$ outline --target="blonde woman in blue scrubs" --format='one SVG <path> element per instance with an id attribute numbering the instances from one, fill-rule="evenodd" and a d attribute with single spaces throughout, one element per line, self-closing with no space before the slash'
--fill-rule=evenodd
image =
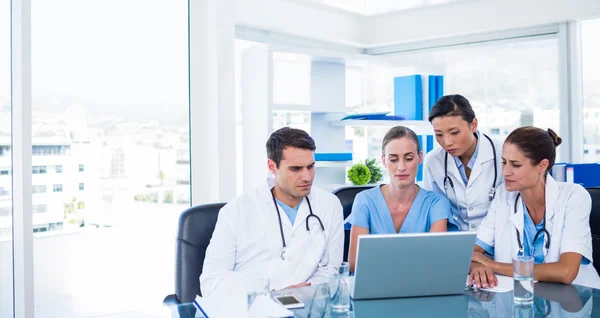
<path id="1" fill-rule="evenodd" d="M 432 232 L 447 232 L 447 221 L 451 216 L 450 203 L 444 196 L 431 191 L 424 190 L 415 184 L 416 177 L 419 165 L 422 161 L 422 153 L 417 135 L 411 129 L 401 126 L 397 126 L 390 129 L 385 135 L 382 145 L 382 161 L 390 176 L 390 184 L 380 186 L 360 192 L 355 198 L 351 213 L 345 221 L 345 228 L 351 230 L 349 252 L 350 271 L 354 272 L 356 257 L 356 248 L 359 236 L 369 234 L 386 234 Z"/>

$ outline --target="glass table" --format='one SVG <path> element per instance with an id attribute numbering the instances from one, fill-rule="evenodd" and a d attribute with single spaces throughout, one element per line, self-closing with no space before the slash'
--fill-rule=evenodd
<path id="1" fill-rule="evenodd" d="M 331 312 L 329 306 L 329 295 L 328 284 L 273 292 L 272 296 L 293 294 L 305 304 L 304 308 L 293 310 L 295 317 L 353 317 L 357 318 L 370 317 L 600 317 L 600 290 L 574 285 L 568 285 L 545 283 L 536 283 L 534 289 L 535 298 L 533 305 L 525 306 L 513 305 L 513 297 L 512 292 L 498 293 L 484 291 L 470 290 L 460 295 L 446 296 L 367 300 L 355 300 L 351 302 L 351 312 L 342 314 Z M 170 306 L 172 317 L 177 318 L 192 318 L 203 317 L 191 302 L 177 305 Z"/>

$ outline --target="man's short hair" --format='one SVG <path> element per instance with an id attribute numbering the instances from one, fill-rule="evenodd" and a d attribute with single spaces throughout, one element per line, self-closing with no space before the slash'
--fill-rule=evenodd
<path id="1" fill-rule="evenodd" d="M 313 139 L 309 134 L 302 130 L 288 127 L 284 127 L 272 133 L 266 144 L 267 154 L 268 158 L 274 161 L 278 168 L 283 156 L 283 150 L 288 147 L 291 147 L 315 151 L 316 149 L 315 143 Z"/>

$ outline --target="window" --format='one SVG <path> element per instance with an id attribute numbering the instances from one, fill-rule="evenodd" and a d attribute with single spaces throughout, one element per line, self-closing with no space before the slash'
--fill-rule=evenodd
<path id="1" fill-rule="evenodd" d="M 474 109 L 479 122 L 479 130 L 484 133 L 494 135 L 494 140 L 503 141 L 514 128 L 526 125 L 553 129 L 559 133 L 559 93 L 558 42 L 555 37 L 547 38 L 483 43 L 478 45 L 461 46 L 398 54 L 391 59 L 392 68 L 372 67 L 364 71 L 365 101 L 361 112 L 393 111 L 393 77 L 420 74 L 432 74 L 432 64 L 444 77 L 444 94 L 462 94 L 469 100 Z M 369 127 L 364 135 L 362 130 L 355 129 L 347 133 L 354 141 L 354 157 L 359 160 L 380 156 L 380 143 L 387 129 Z"/>
<path id="2" fill-rule="evenodd" d="M 6 217 L 10 216 L 10 215 L 12 211 L 11 207 L 0 207 L 0 217 Z M 0 236 L 1 238 L 1 234 Z"/>
<path id="3" fill-rule="evenodd" d="M 0 143 L 0 156 L 6 156 L 10 154 L 10 149 L 11 149 L 10 145 L 1 145 Z M 6 117 L 5 120 L 8 120 L 7 124 L 10 124 L 10 117 Z"/>
<path id="4" fill-rule="evenodd" d="M 597 56 L 600 56 L 600 44 L 597 37 L 600 33 L 600 19 L 586 21 L 582 23 L 581 45 L 582 49 L 583 91 L 583 100 L 584 114 L 589 114 L 589 116 L 585 116 L 583 125 L 584 133 L 584 162 L 600 162 L 600 154 L 598 150 L 592 151 L 586 151 L 589 150 L 600 148 L 600 123 L 597 119 L 600 112 L 600 75 L 600 61 Z"/>
<path id="5" fill-rule="evenodd" d="M 11 82 L 11 1 L 0 1 L 0 167 L 1 165 L 0 174 L 0 317 L 13 317 L 13 252 L 12 229 L 13 224 L 12 207 L 12 197 L 7 195 L 12 188 L 12 178 L 9 176 L 12 169 L 12 163 L 11 148 L 12 144 L 11 117 L 12 117 Z"/>
<path id="6" fill-rule="evenodd" d="M 0 228 L 0 237 L 4 237 L 7 238 L 12 237 L 12 228 Z M 9 293 L 8 298 L 8 299 L 12 299 L 12 293 Z M 12 310 L 12 308 L 10 305 L 8 310 Z M 12 279 L 9 283 L 12 285 Z M 7 286 L 10 288 L 12 288 L 12 286 Z M 11 317 L 10 315 L 9 317 Z"/>
<path id="7" fill-rule="evenodd" d="M 33 213 L 43 213 L 47 212 L 47 205 L 45 204 L 35 204 L 31 207 L 33 208 Z"/>
<path id="8" fill-rule="evenodd" d="M 300 129 L 310 133 L 310 112 L 306 111 L 273 111 L 273 130 L 279 129 L 283 127 L 290 127 Z"/>
<path id="9" fill-rule="evenodd" d="M 364 72 L 365 68 L 357 66 L 346 66 L 346 76 L 345 80 L 346 90 L 346 106 L 353 108 L 360 108 L 365 102 L 364 94 L 365 90 Z"/>
<path id="10" fill-rule="evenodd" d="M 46 226 L 34 226 L 33 231 L 35 233 L 39 233 L 46 232 L 48 231 L 48 227 Z"/>
<path id="11" fill-rule="evenodd" d="M 119 177 L 124 177 L 125 175 L 125 162 L 126 160 L 124 152 L 122 149 L 119 148 L 114 150 L 113 151 L 111 155 L 110 170 L 110 176 L 114 178 Z"/>
<path id="12" fill-rule="evenodd" d="M 67 144 L 50 146 L 46 145 L 38 145 L 34 144 L 32 150 L 32 155 L 35 156 L 50 156 L 65 155 L 66 151 L 69 147 Z M 53 139 L 53 143 L 60 143 L 65 141 L 54 141 Z M 38 141 L 40 140 L 34 140 L 34 142 Z"/>
<path id="13" fill-rule="evenodd" d="M 46 185 L 34 185 L 32 188 L 32 193 L 36 194 L 37 193 L 46 193 Z"/>
<path id="14" fill-rule="evenodd" d="M 60 174 L 35 175 L 33 179 L 48 185 L 62 184 L 62 192 L 33 198 L 36 204 L 47 204 L 47 212 L 34 215 L 34 225 L 47 231 L 33 241 L 36 278 L 34 282 L 36 312 L 49 317 L 118 316 L 124 313 L 141 312 L 149 316 L 163 316 L 162 308 L 154 312 L 155 297 L 174 285 L 172 259 L 158 255 L 174 255 L 174 248 L 169 239 L 175 236 L 178 212 L 190 207 L 189 203 L 150 202 L 144 199 L 160 191 L 173 190 L 174 198 L 190 192 L 190 185 L 176 185 L 178 172 L 186 169 L 189 176 L 189 164 L 177 164 L 177 152 L 189 151 L 188 50 L 188 0 L 134 0 L 120 2 L 118 11 L 101 0 L 32 1 L 32 60 L 35 70 L 32 74 L 32 143 L 42 147 L 34 157 L 34 165 L 62 166 Z M 164 274 L 165 279 L 142 288 L 139 284 L 145 271 Z M 141 239 L 153 251 L 142 249 L 133 254 L 126 253 L 139 244 Z M 115 303 L 114 299 L 128 299 Z"/>
<path id="15" fill-rule="evenodd" d="M 63 185 L 61 184 L 54 184 L 53 187 L 53 192 L 63 192 Z"/>
<path id="16" fill-rule="evenodd" d="M 63 166 L 61 165 L 56 165 L 55 167 L 55 171 L 58 175 L 59 174 L 63 172 Z"/>
<path id="17" fill-rule="evenodd" d="M 32 169 L 33 169 L 32 172 L 34 174 L 45 174 L 46 172 L 47 167 L 45 166 L 33 166 Z"/>
<path id="18" fill-rule="evenodd" d="M 84 165 L 83 164 L 79 164 L 79 172 L 84 172 Z"/>
<path id="19" fill-rule="evenodd" d="M 310 79 L 311 73 L 310 60 L 310 56 L 298 54 L 278 52 L 273 52 L 273 101 L 275 104 L 294 105 L 310 105 Z"/>

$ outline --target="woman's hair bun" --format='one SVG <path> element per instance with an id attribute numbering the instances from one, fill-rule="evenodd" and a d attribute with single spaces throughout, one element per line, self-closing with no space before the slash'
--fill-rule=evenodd
<path id="1" fill-rule="evenodd" d="M 562 142 L 562 140 L 552 129 L 548 128 L 547 131 L 550 136 L 553 140 L 555 147 L 559 146 Z"/>

